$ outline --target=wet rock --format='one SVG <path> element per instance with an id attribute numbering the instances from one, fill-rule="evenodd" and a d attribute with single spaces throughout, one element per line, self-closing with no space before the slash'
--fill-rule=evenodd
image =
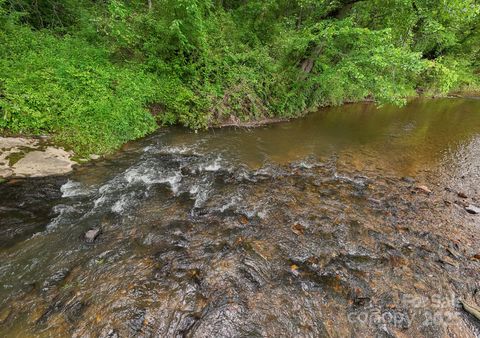
<path id="1" fill-rule="evenodd" d="M 88 230 L 85 234 L 85 239 L 87 243 L 93 243 L 100 233 L 100 229 L 90 229 L 92 230 Z"/>
<path id="2" fill-rule="evenodd" d="M 411 177 L 405 176 L 406 177 L 402 177 L 402 181 L 404 181 L 404 182 L 412 184 L 416 182 L 416 180 L 415 179 Z"/>
<path id="3" fill-rule="evenodd" d="M 42 286 L 42 291 L 44 291 L 45 292 L 58 285 L 67 277 L 69 273 L 69 269 L 64 268 L 54 273 L 53 275 L 46 279 Z"/>
<path id="4" fill-rule="evenodd" d="M 68 305 L 64 311 L 66 316 L 66 317 L 70 323 L 74 323 L 81 319 L 82 316 L 86 308 L 86 305 L 82 302 L 80 301 L 76 301 L 71 304 Z"/>
<path id="5" fill-rule="evenodd" d="M 252 336 L 256 337 L 261 336 L 254 326 L 248 323 L 245 319 L 248 310 L 243 306 L 232 302 L 223 305 L 213 306 L 191 330 L 188 336 L 199 337 L 229 337 Z"/>
<path id="6" fill-rule="evenodd" d="M 197 314 L 190 314 L 182 316 L 176 328 L 175 333 L 177 337 L 189 337 L 193 335 L 189 334 L 193 327 L 194 327 L 195 323 L 197 323 L 200 318 L 201 317 Z"/>
<path id="7" fill-rule="evenodd" d="M 63 305 L 64 305 L 62 301 L 57 299 L 58 300 L 54 300 L 51 304 L 42 314 L 36 321 L 37 326 L 38 325 L 45 325 L 45 324 L 50 318 L 53 314 L 57 313 L 62 309 Z"/>
<path id="8" fill-rule="evenodd" d="M 468 196 L 463 192 L 458 192 L 457 195 L 458 197 L 463 198 L 468 198 Z"/>
<path id="9" fill-rule="evenodd" d="M 141 330 L 144 324 L 145 314 L 146 316 L 146 310 L 144 309 L 134 309 L 133 314 L 132 312 L 132 317 L 128 323 L 128 326 L 131 333 L 135 335 L 139 333 Z"/>
<path id="10" fill-rule="evenodd" d="M 269 273 L 267 272 L 268 268 L 262 264 L 252 259 L 246 258 L 243 262 L 242 266 L 239 270 L 242 274 L 246 283 L 245 286 L 250 286 L 251 290 L 257 289 L 266 285 L 268 278 Z"/>
<path id="11" fill-rule="evenodd" d="M 431 194 L 432 192 L 427 186 L 423 185 L 416 185 L 414 189 L 415 189 L 415 191 L 421 192 L 427 194 Z"/>
<path id="12" fill-rule="evenodd" d="M 480 208 L 476 206 L 472 205 L 469 205 L 465 207 L 465 209 L 468 213 L 473 214 L 479 214 L 480 212 Z"/>

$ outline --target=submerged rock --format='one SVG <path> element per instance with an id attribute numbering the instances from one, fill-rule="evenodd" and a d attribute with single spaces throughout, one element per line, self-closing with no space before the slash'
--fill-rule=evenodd
<path id="1" fill-rule="evenodd" d="M 404 182 L 412 184 L 416 182 L 416 180 L 414 178 L 407 176 L 403 177 L 402 176 L 402 181 L 404 181 Z"/>
<path id="2" fill-rule="evenodd" d="M 4 323 L 9 317 L 11 313 L 11 309 L 7 308 L 2 308 L 4 309 L 0 310 L 0 323 Z"/>
<path id="3" fill-rule="evenodd" d="M 54 287 L 58 285 L 67 277 L 70 272 L 70 270 L 66 268 L 60 269 L 62 270 L 57 271 L 52 275 L 50 277 L 46 279 L 42 286 L 42 291 L 46 292 L 47 291 L 53 287 Z"/>

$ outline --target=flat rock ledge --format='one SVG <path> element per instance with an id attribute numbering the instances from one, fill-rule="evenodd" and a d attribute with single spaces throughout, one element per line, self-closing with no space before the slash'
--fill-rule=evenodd
<path id="1" fill-rule="evenodd" d="M 21 177 L 37 177 L 66 174 L 72 170 L 73 165 L 78 163 L 72 160 L 74 153 L 55 146 L 49 145 L 43 140 L 19 137 L 0 137 L 0 178 Z"/>

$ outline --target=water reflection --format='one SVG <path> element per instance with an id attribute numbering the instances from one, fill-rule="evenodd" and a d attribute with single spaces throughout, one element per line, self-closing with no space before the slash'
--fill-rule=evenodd
<path id="1" fill-rule="evenodd" d="M 302 159 L 312 155 L 323 158 L 336 154 L 340 157 L 344 156 L 360 157 L 375 162 L 374 166 L 401 175 L 413 175 L 423 170 L 429 170 L 438 164 L 446 148 L 454 149 L 480 134 L 480 104 L 478 100 L 464 99 L 443 99 L 439 100 L 416 100 L 401 109 L 390 106 L 379 108 L 369 103 L 349 105 L 325 109 L 301 119 L 250 130 L 229 128 L 212 132 L 195 134 L 181 131 L 167 135 L 167 143 L 181 147 L 194 144 L 196 151 L 222 153 L 241 163 L 247 163 L 253 167 L 259 167 L 266 161 L 273 161 L 283 164 Z"/>

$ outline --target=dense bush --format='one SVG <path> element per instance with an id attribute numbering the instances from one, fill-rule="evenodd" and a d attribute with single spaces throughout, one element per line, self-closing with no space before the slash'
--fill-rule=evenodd
<path id="1" fill-rule="evenodd" d="M 456 90 L 479 90 L 480 6 L 473 0 L 432 1 L 428 0 L 252 0 L 150 0 L 66 1 L 0 0 L 0 128 L 15 133 L 52 133 L 60 141 L 80 152 L 107 152 L 124 142 L 141 136 L 155 129 L 156 124 L 181 124 L 194 129 L 205 128 L 233 117 L 244 120 L 272 117 L 295 117 L 320 106 L 333 105 L 370 98 L 380 103 L 401 104 L 418 90 L 439 96 Z"/>
<path id="2" fill-rule="evenodd" d="M 24 27 L 16 27 L 16 29 L 0 36 L 0 44 L 2 48 L 0 61 L 1 87 L 2 95 L 0 99 L 1 112 L 0 127 L 15 133 L 53 133 L 58 140 L 80 152 L 105 152 L 129 140 L 140 137 L 154 130 L 156 125 L 155 120 L 145 107 L 156 99 L 156 88 L 159 84 L 155 77 L 144 73 L 139 66 L 131 67 L 127 65 L 119 67 L 109 62 L 109 55 L 105 50 L 93 47 L 80 40 L 66 36 L 60 39 L 46 32 L 34 32 Z"/>

